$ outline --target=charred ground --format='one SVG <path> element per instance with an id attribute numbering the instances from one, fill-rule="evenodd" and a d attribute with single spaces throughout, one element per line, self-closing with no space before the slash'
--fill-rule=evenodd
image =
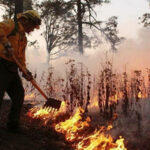
<path id="1" fill-rule="evenodd" d="M 11 133 L 8 132 L 6 126 L 8 113 L 10 108 L 11 103 L 7 100 L 8 101 L 3 101 L 2 109 L 1 113 L 0 122 L 0 150 L 34 150 L 32 149 L 41 150 L 72 150 L 71 144 L 67 143 L 64 138 L 64 136 L 55 132 L 53 128 L 49 127 L 44 127 L 40 122 L 40 120 L 34 119 L 36 120 L 29 118 L 26 114 L 26 113 L 31 107 L 31 105 L 24 105 L 21 117 L 21 121 L 22 127 L 23 129 L 21 134 L 17 134 Z"/>

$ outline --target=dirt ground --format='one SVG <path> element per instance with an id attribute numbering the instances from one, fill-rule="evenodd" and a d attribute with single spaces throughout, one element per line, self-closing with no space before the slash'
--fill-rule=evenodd
<path id="1" fill-rule="evenodd" d="M 72 148 L 69 143 L 67 143 L 64 139 L 63 135 L 61 135 L 57 133 L 51 128 L 50 127 L 48 128 L 41 126 L 38 120 L 34 120 L 26 116 L 26 113 L 31 106 L 29 105 L 24 105 L 21 117 L 21 122 L 23 130 L 21 134 L 17 134 L 11 133 L 8 132 L 6 126 L 8 113 L 10 108 L 10 101 L 8 101 L 4 100 L 2 105 L 0 119 L 0 150 L 71 150 Z"/>

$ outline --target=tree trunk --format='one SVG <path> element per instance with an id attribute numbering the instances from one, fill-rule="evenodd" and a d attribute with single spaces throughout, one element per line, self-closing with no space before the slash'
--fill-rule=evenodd
<path id="1" fill-rule="evenodd" d="M 52 52 L 52 48 L 51 45 L 53 44 L 49 43 L 48 42 L 46 39 L 47 52 L 47 56 L 46 63 L 49 65 L 51 53 Z"/>
<path id="2" fill-rule="evenodd" d="M 50 58 L 50 54 L 47 50 L 47 57 L 46 62 L 49 66 Z"/>
<path id="3" fill-rule="evenodd" d="M 82 15 L 81 4 L 81 0 L 78 0 L 77 2 L 78 14 L 77 12 L 78 26 L 78 43 L 79 51 L 82 55 L 83 53 L 83 37 L 82 24 L 82 17 L 81 13 Z"/>
<path id="4" fill-rule="evenodd" d="M 23 12 L 23 0 L 15 0 L 15 17 L 16 15 L 17 14 Z"/>
<path id="5" fill-rule="evenodd" d="M 12 4 L 11 0 L 9 0 L 9 19 L 11 19 L 12 11 Z"/>

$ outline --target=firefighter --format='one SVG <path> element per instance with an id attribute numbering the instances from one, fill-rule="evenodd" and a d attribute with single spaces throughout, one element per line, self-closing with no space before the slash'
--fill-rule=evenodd
<path id="1" fill-rule="evenodd" d="M 26 32 L 27 34 L 31 32 L 35 29 L 39 29 L 40 23 L 41 25 L 41 20 L 39 14 L 34 10 L 29 10 L 22 13 L 18 14 L 15 21 L 9 19 L 2 22 L 0 22 L 0 107 L 2 102 L 2 101 L 5 91 L 8 94 L 12 102 L 11 109 L 9 113 L 7 127 L 9 132 L 19 132 L 20 130 L 20 114 L 24 99 L 24 90 L 20 77 L 18 73 L 18 68 L 14 61 L 13 60 L 10 54 L 13 53 L 17 59 L 22 65 L 26 70 L 27 74 L 22 76 L 25 78 L 29 81 L 33 79 L 32 74 L 26 69 L 25 56 L 25 50 L 27 43 Z"/>

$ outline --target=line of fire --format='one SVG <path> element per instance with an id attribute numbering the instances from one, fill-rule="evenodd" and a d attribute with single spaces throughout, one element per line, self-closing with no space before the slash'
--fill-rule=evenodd
<path id="1" fill-rule="evenodd" d="M 146 68 L 146 72 L 142 74 L 142 70 L 134 70 L 130 73 L 126 72 L 120 73 L 114 73 L 116 72 L 113 68 L 111 61 L 106 61 L 104 64 L 103 69 L 99 70 L 97 75 L 91 74 L 85 66 L 81 63 L 76 63 L 75 60 L 69 60 L 66 64 L 66 73 L 65 78 L 55 78 L 54 73 L 53 67 L 49 69 L 49 73 L 46 79 L 44 87 L 47 94 L 49 93 L 51 97 L 57 97 L 57 99 L 61 99 L 62 103 L 59 111 L 52 111 L 52 108 L 43 108 L 40 103 L 36 106 L 32 108 L 27 112 L 27 116 L 35 120 L 40 120 L 40 124 L 44 126 L 54 128 L 55 131 L 64 135 L 66 141 L 70 142 L 73 149 L 80 150 L 100 150 L 104 149 L 113 150 L 127 150 L 127 147 L 132 147 L 131 141 L 135 139 L 134 134 L 137 134 L 137 136 L 144 136 L 143 134 L 147 131 L 147 127 L 143 120 L 145 117 L 148 106 L 149 101 L 150 89 L 150 70 Z M 38 96 L 38 93 L 32 89 L 27 88 L 26 90 L 31 94 L 26 95 L 26 102 L 32 101 L 33 105 L 35 103 Z M 42 75 L 42 81 L 44 82 Z"/>

